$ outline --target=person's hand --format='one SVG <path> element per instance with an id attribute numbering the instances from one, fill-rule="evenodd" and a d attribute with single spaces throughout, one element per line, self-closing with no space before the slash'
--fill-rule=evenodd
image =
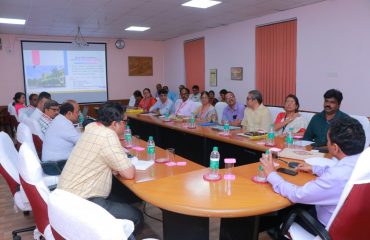
<path id="1" fill-rule="evenodd" d="M 272 172 L 276 171 L 275 170 L 274 164 L 273 164 L 271 152 L 270 151 L 269 156 L 265 154 L 262 154 L 262 158 L 260 158 L 260 161 L 263 167 L 263 169 L 265 173 L 266 177 Z"/>
<path id="2" fill-rule="evenodd" d="M 300 163 L 297 167 L 298 172 L 299 171 L 306 172 L 312 172 L 312 166 L 310 164 L 304 163 Z"/>

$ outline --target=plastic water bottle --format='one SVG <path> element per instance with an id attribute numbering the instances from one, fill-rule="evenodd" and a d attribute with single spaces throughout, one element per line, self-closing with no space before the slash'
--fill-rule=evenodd
<path id="1" fill-rule="evenodd" d="M 211 173 L 210 171 L 209 178 L 212 179 L 216 179 L 220 176 L 218 176 L 219 165 L 220 155 L 218 151 L 218 147 L 213 147 L 213 150 L 210 155 L 210 167 Z"/>
<path id="2" fill-rule="evenodd" d="M 274 146 L 275 144 L 275 139 L 274 139 L 275 137 L 274 124 L 271 124 L 267 135 L 266 144 L 268 146 Z"/>
<path id="3" fill-rule="evenodd" d="M 293 138 L 293 128 L 289 128 L 289 129 L 286 136 L 286 146 L 289 148 L 291 148 L 293 144 L 294 139 Z"/>
<path id="4" fill-rule="evenodd" d="M 129 126 L 130 125 L 126 125 L 125 131 L 124 132 L 124 136 L 126 143 L 127 146 L 132 146 L 132 135 L 131 130 Z"/>
<path id="5" fill-rule="evenodd" d="M 79 123 L 82 127 L 82 123 L 84 122 L 84 117 L 81 111 L 79 111 L 78 118 Z"/>
<path id="6" fill-rule="evenodd" d="M 148 160 L 153 160 L 154 162 L 155 158 L 155 143 L 153 139 L 153 136 L 149 136 L 148 142 L 147 145 L 147 150 Z"/>
<path id="7" fill-rule="evenodd" d="M 230 133 L 230 126 L 228 122 L 229 121 L 225 121 L 223 130 L 223 134 L 225 135 L 229 135 Z"/>
<path id="8" fill-rule="evenodd" d="M 194 114 L 192 114 L 190 119 L 190 123 L 189 127 L 191 128 L 195 128 L 195 119 Z"/>

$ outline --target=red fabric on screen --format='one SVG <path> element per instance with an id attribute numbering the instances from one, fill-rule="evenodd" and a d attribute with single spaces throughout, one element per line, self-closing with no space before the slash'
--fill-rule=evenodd
<path id="1" fill-rule="evenodd" d="M 35 65 L 40 65 L 40 52 L 37 50 L 32 50 L 32 64 Z"/>
<path id="2" fill-rule="evenodd" d="M 347 239 L 365 240 L 370 239 L 370 229 L 369 225 L 370 213 L 370 206 L 369 202 L 370 192 L 370 183 L 366 183 L 364 184 L 355 184 L 352 189 L 342 207 L 339 211 L 331 226 L 330 225 L 329 233 L 332 239 L 339 240 L 349 240 Z"/>
<path id="3" fill-rule="evenodd" d="M 185 70 L 186 81 L 186 85 L 191 91 L 192 85 L 198 85 L 201 91 L 205 89 L 205 57 L 204 42 L 204 38 L 193 40 L 184 43 Z"/>
<path id="4" fill-rule="evenodd" d="M 256 88 L 262 93 L 264 100 L 264 104 L 271 105 L 281 106 L 288 94 L 296 94 L 296 65 L 297 31 L 297 20 L 292 20 L 290 21 L 263 26 L 256 28 Z"/>

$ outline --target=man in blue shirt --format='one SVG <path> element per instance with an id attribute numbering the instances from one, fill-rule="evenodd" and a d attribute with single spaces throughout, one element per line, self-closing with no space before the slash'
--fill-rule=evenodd
<path id="1" fill-rule="evenodd" d="M 301 163 L 297 168 L 297 170 L 308 172 L 317 175 L 317 178 L 308 182 L 302 186 L 298 186 L 283 179 L 276 171 L 272 161 L 263 156 L 260 160 L 264 171 L 267 177 L 267 181 L 272 185 L 273 190 L 284 197 L 288 198 L 291 202 L 296 203 L 315 205 L 315 208 L 311 208 L 309 212 L 314 218 L 318 219 L 323 226 L 327 225 L 337 205 L 343 190 L 351 175 L 356 164 L 357 160 L 364 148 L 365 142 L 365 134 L 362 126 L 357 120 L 350 117 L 334 119 L 330 124 L 327 134 L 327 147 L 330 154 L 338 160 L 333 166 L 312 166 L 306 163 Z"/>
<path id="2" fill-rule="evenodd" d="M 324 110 L 321 112 L 313 116 L 305 132 L 303 140 L 313 141 L 314 142 L 313 146 L 316 147 L 325 146 L 327 141 L 326 136 L 328 130 L 329 124 L 332 120 L 341 118 L 349 116 L 339 110 L 343 97 L 342 93 L 338 90 L 334 89 L 329 89 L 324 95 Z"/>
<path id="3" fill-rule="evenodd" d="M 223 112 L 222 119 L 222 124 L 223 124 L 227 121 L 230 125 L 231 126 L 240 126 L 242 121 L 244 117 L 244 113 L 245 107 L 244 105 L 236 101 L 236 100 L 235 96 L 233 92 L 228 92 L 226 95 L 226 103 L 229 105 L 225 107 L 225 108 Z"/>
<path id="4" fill-rule="evenodd" d="M 155 103 L 150 109 L 150 110 L 148 111 L 153 112 L 163 115 L 169 114 L 172 108 L 173 103 L 167 96 L 167 92 L 164 88 L 160 90 L 159 91 L 159 98 L 160 100 Z"/>
<path id="5" fill-rule="evenodd" d="M 167 95 L 168 97 L 173 103 L 176 102 L 177 99 L 179 99 L 178 95 L 174 92 L 170 90 L 169 90 L 168 86 L 163 86 L 163 89 L 167 91 L 168 93 Z"/>

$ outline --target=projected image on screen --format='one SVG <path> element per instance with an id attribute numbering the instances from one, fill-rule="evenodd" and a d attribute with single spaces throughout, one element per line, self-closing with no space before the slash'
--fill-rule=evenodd
<path id="1" fill-rule="evenodd" d="M 48 42 L 30 42 L 22 41 L 23 59 L 25 82 L 25 91 L 27 96 L 33 93 L 39 93 L 43 91 L 49 92 L 55 101 L 62 102 L 68 99 L 74 99 L 81 103 L 96 102 L 100 102 L 107 101 L 106 57 L 105 44 L 91 44 L 87 47 L 77 48 L 70 43 Z"/>

